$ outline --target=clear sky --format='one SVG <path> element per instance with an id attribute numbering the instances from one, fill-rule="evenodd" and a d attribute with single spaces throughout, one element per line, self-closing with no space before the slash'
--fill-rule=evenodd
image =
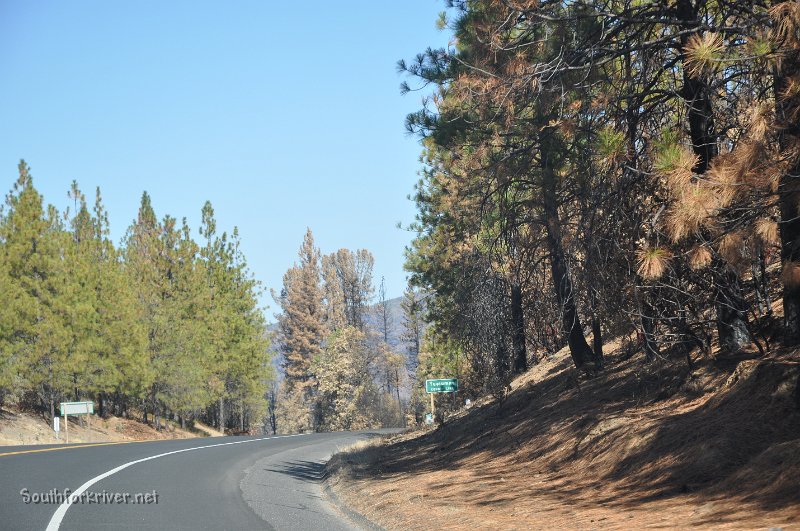
<path id="1" fill-rule="evenodd" d="M 63 209 L 70 182 L 75 178 L 90 200 L 99 185 L 109 211 L 113 238 L 118 242 L 135 216 L 143 189 L 150 193 L 158 216 L 186 217 L 196 231 L 205 199 L 212 200 L 220 230 L 239 227 L 245 254 L 256 277 L 268 288 L 280 289 L 283 272 L 293 264 L 307 225 L 313 230 L 319 247 L 326 253 L 341 248 L 367 248 L 375 255 L 375 282 L 385 275 L 389 297 L 400 296 L 405 286 L 403 250 L 411 235 L 395 226 L 413 221 L 414 204 L 406 198 L 417 179 L 419 140 L 405 135 L 404 115 L 419 108 L 421 93 L 400 96 L 396 60 L 411 58 L 429 46 L 445 45 L 448 35 L 435 29 L 436 14 L 444 8 L 438 0 L 277 2 L 273 1 L 58 1 L 0 0 L 0 188 L 4 193 L 15 182 L 18 159 L 25 158 L 46 201 Z M 264 296 L 270 315 L 277 310 L 270 296 Z"/>

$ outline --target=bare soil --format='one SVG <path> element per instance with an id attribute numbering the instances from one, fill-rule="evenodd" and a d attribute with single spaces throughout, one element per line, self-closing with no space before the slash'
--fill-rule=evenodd
<path id="1" fill-rule="evenodd" d="M 583 529 L 684 528 L 692 526 L 719 529 L 800 529 L 800 356 L 797 351 L 776 351 L 762 358 L 755 351 L 732 357 L 701 357 L 690 371 L 685 361 L 665 361 L 644 366 L 639 355 L 632 356 L 612 344 L 606 370 L 595 376 L 577 375 L 565 350 L 541 362 L 513 383 L 510 395 L 502 402 L 484 399 L 433 429 L 415 431 L 339 454 L 330 464 L 331 483 L 340 499 L 387 530 L 432 527 L 439 529 Z"/>
<path id="2" fill-rule="evenodd" d="M 81 422 L 78 418 L 70 417 L 69 443 L 89 443 L 173 439 L 206 436 L 201 430 L 195 432 L 181 429 L 170 421 L 160 431 L 149 425 L 134 419 L 111 417 L 104 419 L 92 414 L 89 425 L 85 421 Z M 13 409 L 1 409 L 0 414 L 0 446 L 13 445 L 53 444 L 64 443 L 66 435 L 62 416 L 61 423 L 61 430 L 58 438 L 49 423 L 39 415 Z"/>

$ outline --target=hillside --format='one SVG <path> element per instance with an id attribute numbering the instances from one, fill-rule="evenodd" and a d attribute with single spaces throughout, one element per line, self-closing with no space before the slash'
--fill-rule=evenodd
<path id="1" fill-rule="evenodd" d="M 164 430 L 156 430 L 150 425 L 131 418 L 122 418 L 111 416 L 104 418 L 93 415 L 89 426 L 83 425 L 74 417 L 70 418 L 69 443 L 93 443 L 191 438 L 220 434 L 196 422 L 194 431 L 182 429 L 172 422 L 166 422 Z M 61 431 L 58 438 L 50 425 L 39 415 L 7 408 L 0 410 L 0 446 L 43 444 L 56 444 L 66 442 L 63 420 L 61 426 Z"/>
<path id="2" fill-rule="evenodd" d="M 800 526 L 800 364 L 798 351 L 776 351 L 764 359 L 751 355 L 700 359 L 692 372 L 684 364 L 667 362 L 646 366 L 618 344 L 608 349 L 608 369 L 594 377 L 577 377 L 564 350 L 547 359 L 513 382 L 512 391 L 503 403 L 486 399 L 450 418 L 437 428 L 405 434 L 376 445 L 342 454 L 331 463 L 336 493 L 348 504 L 387 529 L 418 528 L 436 520 L 438 528 L 526 529 L 555 528 L 583 528 L 626 529 L 652 526 L 672 528 L 685 526 L 763 528 Z"/>

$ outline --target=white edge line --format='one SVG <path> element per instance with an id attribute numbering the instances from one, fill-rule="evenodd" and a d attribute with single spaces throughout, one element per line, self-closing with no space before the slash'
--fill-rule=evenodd
<path id="1" fill-rule="evenodd" d="M 72 492 L 58 508 L 49 521 L 46 531 L 58 531 L 61 523 L 67 511 L 72 504 L 72 498 L 79 499 L 79 496 L 94 484 L 124 469 L 136 464 L 166 456 L 185 452 L 222 446 L 248 443 L 281 438 L 297 436 L 303 434 L 293 434 L 238 441 L 208 445 L 183 449 L 167 452 L 128 462 L 95 477 L 87 481 L 76 490 Z"/>

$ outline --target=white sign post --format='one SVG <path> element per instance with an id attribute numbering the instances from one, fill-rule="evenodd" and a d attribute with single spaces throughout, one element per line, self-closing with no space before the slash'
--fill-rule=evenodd
<path id="1" fill-rule="evenodd" d="M 54 416 L 53 421 L 53 428 L 56 434 L 56 438 L 58 439 L 59 438 L 60 426 L 60 417 L 56 416 Z"/>

